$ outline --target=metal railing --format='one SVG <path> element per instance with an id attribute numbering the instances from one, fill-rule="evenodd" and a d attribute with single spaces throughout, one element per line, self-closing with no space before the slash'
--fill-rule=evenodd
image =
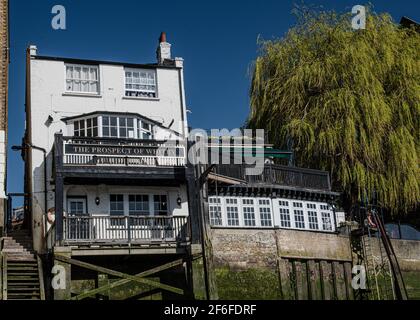
<path id="1" fill-rule="evenodd" d="M 121 216 L 97 215 L 87 216 L 64 216 L 64 232 L 63 239 L 64 243 L 75 243 L 79 242 L 88 243 L 169 243 L 184 243 L 189 241 L 189 220 L 187 216 L 158 217 L 142 216 Z"/>
<path id="2" fill-rule="evenodd" d="M 242 180 L 251 184 L 275 184 L 285 186 L 298 187 L 312 189 L 327 190 L 331 190 L 330 181 L 328 172 L 324 171 L 271 164 L 265 164 L 262 174 L 258 175 L 246 175 L 246 165 L 224 164 L 216 166 L 215 172 L 218 174 Z"/>
<path id="3" fill-rule="evenodd" d="M 100 138 L 62 137 L 63 163 L 65 165 L 111 166 L 128 166 L 132 167 L 147 166 L 154 167 L 163 166 L 178 167 L 186 165 L 186 148 L 183 144 L 176 141 L 141 140 L 129 139 Z"/>

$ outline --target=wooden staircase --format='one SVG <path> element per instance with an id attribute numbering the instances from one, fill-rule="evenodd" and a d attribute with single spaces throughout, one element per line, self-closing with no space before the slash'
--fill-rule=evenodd
<path id="1" fill-rule="evenodd" d="M 2 239 L 2 266 L 3 272 L 2 276 L 3 286 L 3 292 L 2 296 L 3 300 L 45 300 L 44 294 L 42 270 L 42 265 L 40 260 L 35 254 L 33 250 L 32 239 L 24 230 L 17 230 L 12 232 Z"/>

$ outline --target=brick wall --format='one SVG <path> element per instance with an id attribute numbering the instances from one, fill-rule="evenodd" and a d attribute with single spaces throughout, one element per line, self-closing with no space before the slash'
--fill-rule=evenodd
<path id="1" fill-rule="evenodd" d="M 8 0 L 0 0 L 0 236 L 2 233 L 4 221 L 5 205 L 6 168 L 7 132 L 7 106 L 8 84 L 8 66 L 9 60 L 8 41 L 9 43 L 8 34 Z"/>

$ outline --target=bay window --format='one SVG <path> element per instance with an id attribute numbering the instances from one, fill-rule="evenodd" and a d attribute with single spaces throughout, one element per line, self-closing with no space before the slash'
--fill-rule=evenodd
<path id="1" fill-rule="evenodd" d="M 114 116 L 103 116 L 102 119 L 102 131 L 103 137 L 118 137 L 118 118 Z"/>
<path id="2" fill-rule="evenodd" d="M 97 137 L 99 136 L 98 127 L 98 119 L 99 118 L 95 117 L 93 118 L 83 119 L 75 121 L 74 120 L 73 126 L 74 132 L 74 136 L 79 137 Z"/>

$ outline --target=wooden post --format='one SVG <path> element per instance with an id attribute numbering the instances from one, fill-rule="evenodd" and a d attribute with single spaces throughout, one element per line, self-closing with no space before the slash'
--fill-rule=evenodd
<path id="1" fill-rule="evenodd" d="M 64 269 L 64 276 L 60 279 L 64 279 L 64 284 L 62 288 L 57 288 L 57 289 L 53 287 L 53 292 L 54 300 L 67 300 L 71 298 L 71 264 L 67 263 L 54 259 L 54 266 L 55 265 L 61 265 Z M 54 257 L 55 259 L 56 255 L 65 256 L 69 258 L 71 257 L 71 248 L 65 247 L 54 247 Z M 54 284 L 54 277 L 53 282 Z"/>
<path id="2" fill-rule="evenodd" d="M 279 276 L 281 294 L 281 298 L 285 300 L 291 300 L 293 299 L 293 295 L 291 291 L 290 273 L 289 268 L 289 263 L 287 259 L 283 259 L 279 256 L 277 260 L 277 265 Z"/>
<path id="3" fill-rule="evenodd" d="M 56 134 L 55 137 L 55 221 L 56 243 L 52 245 L 61 245 L 63 238 L 63 226 L 64 218 L 63 220 L 64 202 L 64 179 L 62 174 L 63 162 L 63 139 L 62 134 Z"/>
<path id="4" fill-rule="evenodd" d="M 337 297 L 338 300 L 346 300 L 347 298 L 347 293 L 345 281 L 346 281 L 344 274 L 345 274 L 344 268 L 344 264 L 339 262 L 333 262 L 335 274 L 335 278 L 336 280 L 335 282 Z"/>
<path id="5" fill-rule="evenodd" d="M 354 300 L 354 292 L 352 286 L 352 267 L 350 262 L 344 262 L 344 268 L 345 280 L 347 296 L 347 300 Z"/>
<path id="6" fill-rule="evenodd" d="M 198 200 L 198 197 L 196 191 L 198 189 L 198 185 L 194 175 L 194 168 L 190 163 L 186 170 L 187 187 L 188 197 L 188 201 L 190 225 L 191 243 L 194 244 L 199 244 L 201 236 L 200 223 L 200 219 L 199 215 L 200 211 Z"/>
<path id="7" fill-rule="evenodd" d="M 307 264 L 308 268 L 308 272 L 310 276 L 310 294 L 311 300 L 322 300 L 322 289 L 320 276 L 319 267 L 319 262 L 314 260 L 309 260 Z"/>
<path id="8" fill-rule="evenodd" d="M 333 298 L 333 291 L 331 277 L 331 265 L 326 261 L 321 261 L 320 263 L 321 277 L 323 288 L 323 294 L 324 300 L 332 300 Z"/>
<path id="9" fill-rule="evenodd" d="M 218 298 L 215 275 L 214 274 L 213 255 L 211 239 L 211 230 L 209 220 L 209 216 L 207 199 L 208 195 L 207 184 L 205 174 L 204 169 L 201 173 L 201 166 L 197 166 L 196 176 L 199 177 L 199 190 L 198 188 L 199 195 L 199 199 L 201 235 L 202 250 L 203 260 L 204 274 L 206 290 L 206 295 L 208 300 L 217 300 Z"/>

